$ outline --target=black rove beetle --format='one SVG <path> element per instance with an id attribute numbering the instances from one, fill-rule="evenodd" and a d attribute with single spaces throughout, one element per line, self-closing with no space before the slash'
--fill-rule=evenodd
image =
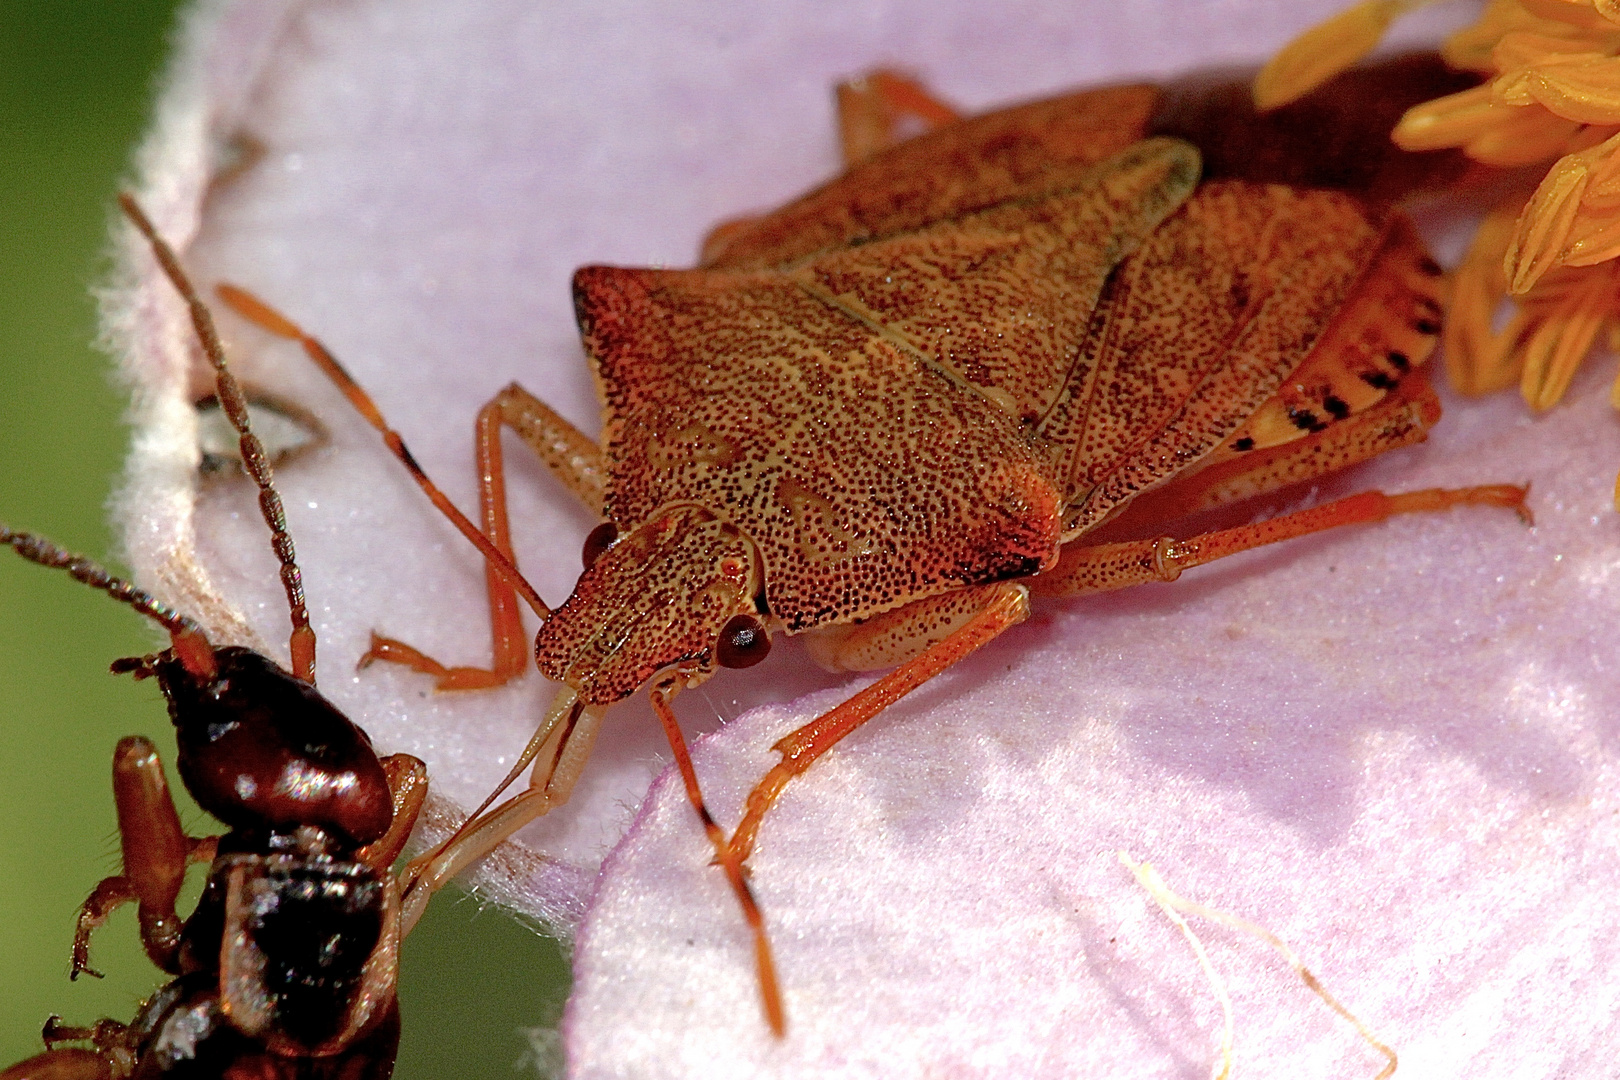
<path id="1" fill-rule="evenodd" d="M 89 972 L 88 938 L 117 906 L 135 901 L 145 952 L 172 980 L 147 999 L 130 1024 L 106 1019 L 84 1028 L 46 1021 L 45 1052 L 0 1072 L 0 1080 L 385 1080 L 392 1072 L 400 1030 L 395 988 L 402 923 L 400 889 L 391 872 L 426 797 L 426 766 L 407 754 L 378 759 L 366 734 L 325 699 L 314 687 L 315 644 L 291 542 L 263 448 L 249 430 L 243 394 L 227 370 L 212 320 L 170 251 L 130 196 L 121 203 L 187 304 L 203 351 L 216 371 L 217 396 L 240 437 L 243 462 L 257 485 L 291 609 L 291 673 L 250 648 L 213 646 L 197 623 L 91 562 L 38 537 L 0 525 L 0 541 L 31 561 L 59 569 L 151 618 L 170 633 L 171 646 L 154 655 L 116 661 L 111 671 L 157 679 L 177 731 L 179 774 L 197 803 L 227 826 L 224 835 L 198 839 L 184 834 L 153 743 L 139 736 L 122 739 L 114 754 L 113 780 L 125 872 L 101 881 L 80 909 L 71 973 Z M 189 917 L 181 919 L 174 908 L 188 863 L 210 863 L 202 897 Z"/>

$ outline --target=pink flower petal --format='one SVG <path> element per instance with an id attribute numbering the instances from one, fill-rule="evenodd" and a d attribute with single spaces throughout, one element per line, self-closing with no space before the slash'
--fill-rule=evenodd
<path id="1" fill-rule="evenodd" d="M 743 928 L 676 785 L 663 780 L 596 882 L 666 754 L 642 703 L 617 709 L 572 805 L 523 834 L 529 854 L 498 859 L 482 879 L 498 896 L 568 933 L 587 908 L 566 1040 L 577 1075 L 1202 1075 L 1214 1061 L 1220 1015 L 1186 944 L 1115 857 L 1150 859 L 1183 895 L 1259 922 L 1291 941 L 1329 988 L 1425 1076 L 1610 1076 L 1615 1052 L 1616 699 L 1608 631 L 1615 624 L 1620 521 L 1607 509 L 1620 440 L 1596 374 L 1585 374 L 1565 407 L 1532 421 L 1512 397 L 1455 406 L 1430 443 L 1379 462 L 1332 490 L 1534 480 L 1535 531 L 1493 511 L 1465 511 L 1322 536 L 1197 572 L 1175 586 L 1041 608 L 1036 619 L 867 727 L 792 787 L 764 829 L 753 875 L 776 942 L 792 1028 L 780 1045 L 764 1034 Z M 686 5 L 613 3 L 584 8 L 361 1 L 276 8 L 222 3 L 198 18 L 141 168 L 140 194 L 206 285 L 224 279 L 252 289 L 322 336 L 365 384 L 459 505 L 474 505 L 469 435 L 477 406 L 515 378 L 591 431 L 596 410 L 572 324 L 567 275 L 581 262 L 686 264 L 714 221 L 781 201 L 835 169 L 828 85 L 883 62 L 912 68 L 950 99 L 972 109 L 1080 84 L 1258 59 L 1336 4 L 1232 3 Z M 280 475 L 322 643 L 322 687 L 388 749 L 426 756 L 443 810 L 474 804 L 504 772 L 551 692 L 536 676 L 498 694 L 438 696 L 407 672 L 350 669 L 374 627 L 463 664 L 486 655 L 481 566 L 299 353 L 225 317 L 244 374 L 320 415 L 332 442 Z M 190 346 L 172 298 L 147 270 L 112 303 L 112 323 L 142 388 L 125 521 L 140 571 L 223 634 L 280 646 L 286 617 L 251 496 L 240 483 L 192 487 Z M 1236 1005 L 1237 1066 L 1248 1075 L 1373 1075 L 1381 1063 L 1263 945 L 1195 918 Z M 696 733 L 763 703 L 704 744 L 697 759 L 713 806 L 730 821 L 777 735 L 847 690 L 781 647 L 764 668 L 725 675 L 678 703 Z M 520 559 L 548 599 L 567 594 L 590 519 L 521 452 L 511 456 Z M 211 188 L 218 146 L 245 133 L 266 149 L 246 173 Z"/>
<path id="2" fill-rule="evenodd" d="M 1456 406 L 1431 443 L 1365 470 L 1357 483 L 1403 488 L 1529 478 L 1539 525 L 1527 530 L 1506 514 L 1470 510 L 1327 535 L 1130 595 L 1046 606 L 1033 621 L 870 724 L 792 785 L 762 831 L 752 879 L 773 934 L 792 1030 L 775 1046 L 759 1017 L 750 943 L 678 783 L 666 776 L 607 867 L 578 942 L 575 991 L 564 1028 L 577 1076 L 1198 1076 L 1214 1063 L 1222 1016 L 1189 948 L 1116 856 L 1152 861 L 1176 892 L 1265 926 L 1294 945 L 1325 986 L 1401 1054 L 1403 1073 L 1427 1077 L 1608 1077 L 1613 1068 L 1620 803 L 1613 648 L 1620 524 L 1605 504 L 1620 441 L 1600 378 L 1588 377 L 1571 406 L 1536 423 L 1510 397 Z M 1234 1001 L 1239 1075 L 1373 1077 L 1383 1062 L 1261 942 L 1194 917 Z M 733 809 L 774 759 L 769 745 L 843 692 L 746 714 L 703 742 L 696 759 L 711 805 Z"/>

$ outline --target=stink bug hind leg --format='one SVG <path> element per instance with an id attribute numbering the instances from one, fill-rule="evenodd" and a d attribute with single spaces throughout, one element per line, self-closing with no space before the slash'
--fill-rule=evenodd
<path id="1" fill-rule="evenodd" d="M 835 88 L 841 146 L 845 167 L 853 165 L 908 137 L 907 120 L 919 124 L 926 130 L 952 123 L 962 118 L 958 112 L 938 99 L 919 81 L 893 70 L 878 69 L 862 77 L 837 84 Z"/>
<path id="2" fill-rule="evenodd" d="M 1176 580 L 1184 570 L 1244 551 L 1346 525 L 1377 523 L 1398 514 L 1436 512 L 1470 504 L 1511 509 L 1528 525 L 1531 515 L 1524 502 L 1528 488 L 1510 485 L 1487 485 L 1460 489 L 1429 489 L 1393 495 L 1372 491 L 1246 525 L 1196 535 L 1183 540 L 1170 536 L 1087 546 L 1067 544 L 1056 566 L 1031 581 L 1032 592 L 1046 596 L 1071 596 L 1115 590 L 1141 584 Z"/>

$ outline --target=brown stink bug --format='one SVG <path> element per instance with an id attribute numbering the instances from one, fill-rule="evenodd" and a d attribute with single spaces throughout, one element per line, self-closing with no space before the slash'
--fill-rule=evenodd
<path id="1" fill-rule="evenodd" d="M 222 285 L 220 298 L 252 323 L 301 344 L 378 430 L 427 492 L 491 558 L 490 594 L 496 649 L 491 669 L 448 668 L 403 642 L 376 637 L 368 655 L 434 675 L 438 690 L 486 690 L 526 672 L 518 594 L 543 620 L 533 653 L 542 675 L 563 685 L 510 777 L 536 762 L 527 791 L 475 817 L 417 864 L 421 898 L 571 795 L 607 708 L 646 687 L 695 808 L 753 931 L 765 1017 L 779 1035 L 785 1018 L 764 924 L 743 870 L 766 814 L 791 779 L 884 709 L 1029 617 L 1031 596 L 1068 597 L 1174 580 L 1188 567 L 1329 528 L 1476 503 L 1523 510 L 1524 489 L 1505 485 L 1356 496 L 1254 523 L 1168 532 L 1173 522 L 1318 477 L 1423 439 L 1440 406 L 1419 369 L 1436 347 L 1443 307 L 1441 270 L 1387 198 L 1434 171 L 1382 146 L 1382 125 L 1355 134 L 1356 109 L 1343 110 L 1346 151 L 1367 167 L 1346 175 L 1332 154 L 1305 154 L 1320 103 L 1307 99 L 1284 116 L 1252 120 L 1271 153 L 1219 155 L 1206 172 L 1197 146 L 1166 131 L 1226 147 L 1246 141 L 1241 114 L 1146 86 L 1089 91 L 959 121 L 911 80 L 883 71 L 841 90 L 847 172 L 773 214 L 720 226 L 695 271 L 585 267 L 573 279 L 576 311 L 605 412 L 600 445 L 515 383 L 480 410 L 476 440 L 484 533 L 453 511 L 367 397 L 317 340 L 246 292 Z M 729 837 L 706 808 L 670 700 L 724 668 L 750 668 L 766 658 L 773 634 L 802 635 L 825 668 L 889 674 L 777 742 L 781 759 L 752 790 Z M 584 541 L 584 576 L 555 611 L 512 569 L 500 428 L 512 429 L 601 522 Z M 1437 63 L 1417 57 L 1331 84 L 1321 91 L 1330 107 L 1366 96 L 1366 86 L 1421 86 Z M 939 125 L 909 141 L 883 137 L 907 111 Z"/>
<path id="2" fill-rule="evenodd" d="M 350 214 L 405 237 L 434 236 L 434 258 L 425 260 L 416 244 L 406 244 L 411 257 L 400 257 L 396 262 L 366 262 L 365 273 L 318 277 L 318 288 L 300 284 L 302 275 L 316 274 L 323 255 L 316 248 L 307 260 L 301 252 L 307 241 L 319 241 L 313 230 L 302 230 L 296 209 L 278 210 L 279 204 L 249 201 L 245 188 L 234 188 L 229 198 L 219 198 L 215 220 L 222 229 L 234 221 L 253 223 L 255 232 L 275 236 L 274 252 L 259 260 L 231 254 L 219 242 L 204 235 L 199 244 L 202 266 L 210 266 L 212 279 L 236 280 L 277 301 L 277 305 L 299 316 L 301 322 L 316 328 L 379 395 L 379 401 L 410 436 L 423 461 L 451 484 L 462 483 L 452 494 L 465 506 L 471 486 L 453 471 L 444 471 L 444 442 L 453 438 L 445 433 L 444 417 L 471 413 L 466 397 L 482 386 L 485 391 L 513 377 L 540 392 L 582 428 L 590 423 L 590 411 L 570 405 L 570 395 L 578 389 L 567 367 L 544 368 L 533 353 L 551 353 L 551 348 L 516 348 L 503 345 L 493 326 L 471 315 L 456 324 L 434 329 L 439 323 L 432 313 L 438 302 L 432 298 L 471 288 L 476 291 L 491 287 L 522 292 L 522 303 L 512 304 L 512 298 L 503 295 L 482 295 L 483 306 L 473 304 L 473 311 L 490 317 L 517 317 L 501 313 L 522 312 L 522 323 L 536 334 L 552 335 L 554 320 L 534 305 L 546 303 L 546 294 L 561 292 L 558 287 L 544 287 L 544 275 L 499 280 L 499 277 L 483 277 L 474 265 L 476 260 L 508 251 L 501 243 L 451 243 L 457 236 L 484 236 L 486 234 L 445 230 L 441 233 L 441 224 L 422 220 L 409 208 L 387 201 L 387 189 L 357 188 L 353 183 L 334 183 L 332 173 L 317 171 L 307 175 L 315 192 L 330 193 L 335 211 L 311 218 L 327 230 L 343 230 Z M 1228 657 L 1228 640 L 1231 649 L 1243 655 L 1245 632 L 1253 635 L 1248 644 L 1259 649 L 1261 633 L 1287 637 L 1300 614 L 1332 602 L 1341 606 L 1349 601 L 1339 593 L 1349 593 L 1351 588 L 1332 588 L 1348 578 L 1346 563 L 1337 563 L 1334 576 L 1328 576 L 1328 563 L 1311 556 L 1343 547 L 1371 544 L 1369 551 L 1380 551 L 1387 536 L 1406 536 L 1412 529 L 1424 529 L 1424 535 L 1445 538 L 1455 535 L 1455 545 L 1476 543 L 1476 530 L 1458 527 L 1454 519 L 1407 523 L 1377 529 L 1358 529 L 1357 533 L 1277 550 L 1276 552 L 1247 560 L 1277 572 L 1298 564 L 1316 568 L 1319 579 L 1316 588 L 1272 588 L 1272 618 L 1235 624 L 1201 636 L 1206 656 Z M 437 569 L 420 567 L 412 562 L 410 568 L 395 568 L 394 548 L 384 549 L 379 542 L 361 538 L 361 529 L 373 526 L 373 521 L 357 520 L 334 529 L 334 537 L 376 562 L 376 552 L 389 551 L 389 602 L 374 607 L 369 624 L 412 641 L 429 654 L 450 661 L 454 657 L 459 662 L 475 656 L 469 649 L 445 649 L 440 643 L 455 628 L 455 620 L 443 613 L 454 609 L 454 612 L 466 610 L 443 597 L 450 590 L 436 578 Z M 1175 609 L 1184 625 L 1193 625 L 1189 616 L 1199 609 L 1199 602 L 1221 594 L 1221 589 L 1244 587 L 1249 575 L 1241 566 L 1201 573 L 1202 583 L 1102 603 L 1047 606 L 1041 620 L 1061 619 L 1073 649 L 1106 652 L 1108 633 L 1119 626 L 1107 613 L 1146 605 L 1153 613 Z M 527 835 L 538 848 L 559 853 L 557 863 L 566 863 L 573 840 L 569 835 L 570 824 L 579 820 L 572 812 L 583 801 L 587 805 L 612 784 L 596 784 L 600 772 L 592 772 L 597 765 L 624 761 L 622 746 L 611 745 L 630 736 L 624 730 L 646 726 L 632 716 L 616 716 L 612 724 L 604 725 L 603 747 L 609 754 L 593 756 L 592 765 L 586 767 L 568 814 L 554 814 Z M 526 571 L 540 576 L 566 573 L 572 581 L 579 563 L 574 562 L 586 533 L 596 522 L 575 517 L 567 534 L 567 551 L 558 556 L 550 547 L 551 535 L 538 533 L 522 521 L 515 528 L 515 543 Z M 1219 673 L 1205 670 L 1208 661 L 1190 661 L 1191 643 L 1178 646 L 1167 653 L 1161 681 L 1165 687 L 1183 691 L 1186 712 L 1195 711 L 1209 701 L 1197 688 L 1199 682 Z M 578 183 L 589 186 L 602 214 L 620 220 L 628 214 L 630 219 L 644 222 L 635 216 L 643 203 L 620 197 L 620 167 L 578 170 Z M 643 250 L 634 239 L 623 243 L 594 243 L 587 252 L 576 248 L 567 249 L 567 257 L 575 263 L 610 257 L 617 262 L 684 261 L 684 248 L 680 252 L 650 244 Z M 760 679 L 749 681 L 748 676 L 766 672 L 762 680 L 771 680 L 773 673 L 783 671 L 780 657 L 797 653 L 797 649 L 781 649 L 757 669 L 740 672 L 735 677 L 718 677 L 705 687 L 713 695 L 714 711 L 724 714 L 734 711 L 732 696 L 743 692 L 738 689 L 758 685 Z M 377 504 L 377 509 L 363 517 L 386 521 L 390 529 L 398 528 L 411 514 L 397 502 L 397 485 L 384 474 L 368 471 L 369 466 L 358 465 Z M 1105 679 L 1092 683 L 1092 671 L 1106 667 L 1088 658 L 1075 663 L 1083 684 L 1060 692 L 1082 716 L 1098 702 L 1114 703 Z M 1403 601 L 1418 601 L 1422 588 L 1408 588 L 1405 576 L 1389 568 L 1387 622 L 1380 623 L 1388 640 L 1406 642 L 1395 628 L 1402 627 L 1395 615 L 1405 612 L 1409 604 L 1395 604 L 1395 592 Z M 935 706 L 950 700 L 958 692 L 957 681 L 924 694 L 919 704 L 902 703 L 893 719 L 885 717 L 876 728 L 868 727 L 859 739 L 875 738 L 885 730 L 899 730 L 899 717 L 913 717 L 922 706 Z M 1460 465 L 1451 474 L 1439 476 L 1430 471 L 1419 485 L 1471 483 L 1494 478 L 1522 478 L 1519 472 L 1510 468 L 1463 470 Z M 510 375 L 472 377 L 465 374 L 465 358 L 508 349 L 512 352 Z M 999 737 L 1016 744 L 1017 732 L 1027 725 L 1024 709 L 991 708 L 984 711 L 988 737 L 991 721 Z M 544 199 L 521 200 L 523 223 L 530 218 L 549 221 L 554 213 L 581 230 L 590 231 L 590 215 L 567 209 L 567 212 L 555 212 Z M 993 682 L 987 672 L 993 666 L 999 678 L 1004 664 L 1020 665 L 1025 648 L 997 648 L 979 658 L 967 660 L 986 682 Z M 731 173 L 731 161 L 702 175 L 696 189 L 714 189 L 714 204 L 747 207 L 750 202 L 766 202 L 766 195 L 726 199 L 726 189 L 716 188 L 716 178 Z M 524 707 L 529 699 L 517 692 L 526 689 L 518 686 L 515 690 L 499 691 L 497 706 L 488 707 L 503 712 L 496 720 L 510 726 L 530 716 Z M 385 690 L 408 686 L 414 712 L 417 693 L 425 689 L 422 680 L 411 680 L 398 672 L 382 672 L 377 666 L 360 680 Z M 791 937 L 809 929 L 816 920 L 809 907 L 781 911 L 768 901 L 766 908 L 775 926 L 794 926 Z M 303 170 L 311 170 L 317 162 L 310 154 L 308 142 L 297 142 L 290 131 L 268 142 L 272 149 L 267 161 L 276 163 L 285 152 L 300 151 Z M 769 826 L 765 836 L 769 838 L 758 856 L 757 881 L 763 888 L 782 858 L 786 858 L 782 840 L 772 840 Z M 453 373 L 448 382 L 434 383 L 402 366 L 404 356 L 433 355 L 434 361 Z M 449 712 L 453 708 L 483 709 L 483 695 L 440 695 L 439 698 L 421 698 L 424 710 Z M 1298 686 L 1305 678 L 1291 675 L 1295 655 L 1286 647 L 1278 651 L 1278 641 L 1267 638 L 1272 647 L 1271 656 L 1277 657 L 1278 670 L 1269 675 L 1273 683 Z M 1384 466 L 1378 482 L 1396 489 L 1408 483 L 1399 470 L 1425 458 L 1406 451 Z M 533 512 L 533 505 L 526 511 L 522 502 L 533 504 L 536 490 L 549 497 L 548 481 L 519 481 L 510 484 L 520 515 Z M 865 821 L 852 821 L 841 815 L 822 816 L 827 830 L 840 836 L 866 837 Z M 964 798 L 973 789 L 968 785 L 942 785 L 933 802 L 943 813 L 949 806 L 966 805 Z M 1354 654 L 1354 662 L 1366 666 L 1379 664 L 1384 670 L 1395 662 L 1386 652 L 1361 643 Z M 410 406 L 412 397 L 431 401 L 431 413 L 426 419 L 410 422 L 397 418 L 399 408 Z M 526 232 L 524 241 L 513 245 L 528 254 L 525 257 L 552 257 L 561 244 L 533 243 Z M 484 768 L 501 773 L 510 764 L 510 759 L 497 763 L 493 753 L 508 752 L 513 744 L 509 730 L 503 729 L 509 741 L 498 750 L 484 751 Z M 729 825 L 726 808 L 739 806 L 746 790 L 716 797 L 716 812 Z M 420 205 L 432 212 L 440 207 L 448 214 L 461 204 L 445 193 L 445 199 L 420 198 Z M 686 696 L 679 709 L 688 721 L 706 712 L 699 696 Z M 859 753 L 831 756 L 823 767 L 836 769 L 831 776 L 841 776 L 844 758 L 854 759 L 851 765 L 859 769 Z M 885 801 L 885 785 L 881 777 L 870 777 L 870 784 L 865 785 L 869 797 L 877 803 Z M 1075 633 L 1068 616 L 1069 609 L 1093 618 L 1092 629 Z M 335 411 L 327 398 L 300 397 L 301 402 L 313 402 L 323 419 L 334 419 Z M 482 717 L 461 723 L 473 736 L 491 742 Z M 1025 644 L 1042 642 L 1040 625 L 1012 631 Z M 274 181 L 275 188 L 286 188 L 297 179 L 279 171 L 266 176 L 266 192 Z M 553 580 L 539 584 L 539 591 L 550 599 L 563 595 L 567 585 L 556 585 Z M 487 168 L 484 171 L 493 184 L 516 175 L 501 168 Z M 733 1000 L 730 988 L 713 992 L 722 1013 L 732 1009 L 724 1003 Z M 669 167 L 669 191 L 685 191 L 678 183 L 682 167 Z M 796 1023 L 814 1023 L 803 1015 L 817 1006 L 793 1006 Z M 1392 709 L 1380 709 L 1374 703 L 1364 703 L 1368 716 L 1399 714 Z M 696 213 L 699 220 L 715 220 L 719 211 L 707 205 Z M 1205 718 L 1216 732 L 1226 729 L 1217 710 Z M 1183 741 L 1189 746 L 1202 746 L 1197 729 L 1188 729 Z M 263 345 L 254 345 L 246 330 L 236 330 L 250 347 L 263 348 L 266 359 L 275 354 Z M 1131 649 L 1132 656 L 1143 657 L 1154 653 L 1141 650 L 1139 644 L 1119 644 L 1118 649 Z M 976 96 L 953 90 L 953 95 L 976 102 L 991 100 L 990 93 Z M 1430 657 L 1443 646 L 1436 649 L 1405 648 L 1412 656 Z M 782 168 L 782 173 L 792 173 L 792 184 L 807 174 L 805 168 Z M 378 344 L 374 334 L 391 335 L 395 325 L 406 332 L 400 337 L 390 337 Z M 1162 633 L 1167 647 L 1188 630 Z M 871 952 L 885 952 L 888 941 L 868 941 Z M 529 455 L 514 455 L 514 464 L 527 469 Z M 1515 542 L 1524 542 L 1522 532 L 1503 527 L 1503 533 L 1512 533 Z M 321 509 L 316 517 L 326 514 L 332 499 L 321 497 Z M 805 777 L 805 784 L 818 784 L 818 768 Z M 1173 709 L 1158 708 L 1158 698 L 1153 709 L 1154 714 L 1178 714 Z M 724 109 L 716 105 L 716 114 L 737 107 L 735 100 L 727 100 Z M 666 191 L 658 182 L 643 186 L 642 191 Z M 505 131 L 525 129 L 516 116 Z M 873 839 L 889 839 L 891 831 L 873 831 Z M 556 873 L 546 878 L 546 884 L 562 881 L 564 874 Z M 664 101 L 658 96 L 645 96 L 651 108 Z M 659 204 L 659 214 L 668 214 L 676 204 Z M 790 787 L 785 798 L 791 804 L 799 787 Z M 455 162 L 450 157 L 441 160 L 442 168 L 455 168 Z M 1256 699 L 1264 697 L 1264 686 L 1248 692 Z M 368 198 L 355 202 L 355 191 L 366 191 Z M 1294 716 L 1286 709 L 1269 713 L 1280 717 Z M 1030 777 L 1043 771 L 1029 762 Z M 501 285 L 504 280 L 522 280 L 523 285 Z M 349 329 L 334 333 L 334 324 L 345 324 Z M 1366 588 L 1356 589 L 1356 596 L 1371 596 Z M 434 385 L 429 395 L 423 395 L 422 385 Z M 247 185 L 257 183 L 253 175 L 240 182 Z M 707 1013 L 708 991 L 700 995 Z M 564 556 L 572 563 L 572 572 L 564 568 Z M 531 692 L 539 680 L 525 680 Z M 245 217 L 245 208 L 254 207 L 253 217 Z M 370 152 L 378 152 L 373 141 L 366 144 Z M 847 972 L 860 973 L 861 967 L 846 967 Z M 1268 575 L 1251 575 L 1268 584 Z M 638 707 L 625 703 L 624 711 L 629 712 Z M 791 991 L 791 1002 L 804 1000 L 793 996 L 800 991 Z M 681 132 L 671 125 L 671 139 Z M 679 219 L 689 219 L 689 212 L 679 212 Z M 295 500 L 295 510 L 304 506 L 303 500 Z M 420 288 L 420 293 L 410 293 L 405 287 Z M 862 853 L 852 855 L 855 861 L 863 861 Z M 595 935 L 591 939 L 596 945 L 604 940 Z M 1127 634 L 1120 641 L 1138 641 Z M 406 295 L 395 295 L 395 284 Z M 569 359 L 569 351 L 562 351 L 561 359 Z M 748 139 L 734 138 L 741 147 Z M 1294 641 L 1281 641 L 1284 647 L 1293 645 Z M 429 284 L 440 293 L 428 293 Z M 410 337 L 421 337 L 420 342 L 412 343 Z M 460 107 L 471 108 L 464 99 Z M 714 65 L 705 68 L 711 76 Z M 1008 94 L 1001 94 L 1001 100 L 1009 100 Z M 757 1014 L 747 1017 L 757 1023 Z M 286 364 L 280 355 L 276 363 Z M 463 698 L 478 698 L 476 701 L 463 701 Z M 309 502 L 319 502 L 310 494 Z M 778 863 L 770 863 L 774 853 Z M 795 135 L 801 126 L 793 126 Z M 486 74 L 497 69 L 485 68 Z M 829 873 L 828 881 L 837 877 Z"/>
<path id="3" fill-rule="evenodd" d="M 426 766 L 412 755 L 377 756 L 366 733 L 328 702 L 315 687 L 315 634 L 304 597 L 301 576 L 264 446 L 249 428 L 247 401 L 227 366 L 210 314 L 141 208 L 125 195 L 124 211 L 187 306 L 199 347 L 215 373 L 216 400 L 237 436 L 242 464 L 254 482 L 280 571 L 290 622 L 290 671 L 252 648 L 216 644 L 196 621 L 80 556 L 0 522 L 0 543 L 29 561 L 59 570 L 131 607 L 169 633 L 170 645 L 156 654 L 117 660 L 112 672 L 157 680 L 176 731 L 178 772 L 196 803 L 226 826 L 222 834 L 196 838 L 185 833 L 154 743 L 141 735 L 121 739 L 114 754 L 113 785 L 122 858 L 121 873 L 103 879 L 79 908 L 69 974 L 100 976 L 90 964 L 92 934 L 125 904 L 138 908 L 140 939 L 150 960 L 172 979 L 145 1000 L 128 1024 L 105 1018 L 88 1027 L 66 1025 L 54 1014 L 44 1024 L 45 1051 L 0 1072 L 6 1080 L 121 1080 L 125 1078 L 258 1076 L 313 1080 L 388 1080 L 400 1040 L 396 990 L 402 921 L 400 887 L 391 874 L 426 798 Z M 183 919 L 176 907 L 190 863 L 209 864 L 201 898 Z"/>

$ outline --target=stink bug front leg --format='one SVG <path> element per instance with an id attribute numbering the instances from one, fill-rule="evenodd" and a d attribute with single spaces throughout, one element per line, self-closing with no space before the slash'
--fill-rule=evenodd
<path id="1" fill-rule="evenodd" d="M 599 448 L 558 413 L 516 384 L 511 384 L 478 412 L 475 436 L 482 528 L 495 544 L 516 567 L 510 539 L 501 430 L 508 427 L 526 443 L 572 495 L 594 513 L 600 514 L 606 475 Z M 479 689 L 501 685 L 529 670 L 528 643 L 523 632 L 516 588 L 493 564 L 486 564 L 487 593 L 491 612 L 493 652 L 490 668 L 447 667 L 401 641 L 375 636 L 365 661 L 386 660 L 435 677 L 439 690 Z M 246 316 L 252 310 L 243 292 L 222 286 L 221 295 Z M 587 568 L 592 560 L 592 544 L 604 546 L 613 539 L 598 531 L 588 540 L 585 553 Z"/>

